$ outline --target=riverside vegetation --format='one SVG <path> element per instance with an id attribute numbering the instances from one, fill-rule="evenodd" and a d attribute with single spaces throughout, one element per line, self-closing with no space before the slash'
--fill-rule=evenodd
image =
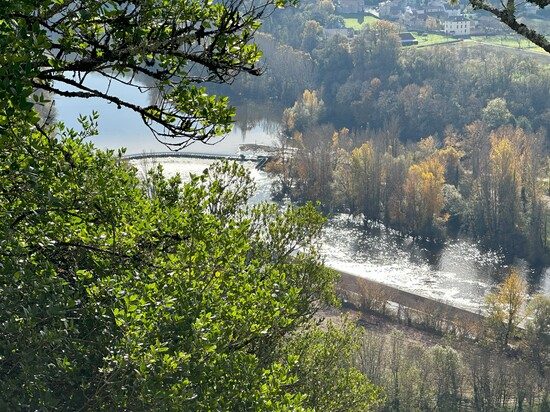
<path id="1" fill-rule="evenodd" d="M 501 249 L 511 257 L 522 257 L 536 265 L 546 265 L 550 259 L 547 244 L 548 162 L 547 152 L 550 105 L 550 72 L 547 66 L 502 53 L 481 51 L 473 47 L 401 48 L 396 25 L 382 21 L 366 27 L 352 38 L 329 34 L 324 30 L 340 26 L 341 22 L 331 1 L 304 1 L 298 10 L 284 10 L 270 17 L 258 39 L 265 51 L 264 60 L 268 68 L 258 83 L 252 84 L 248 78 L 240 78 L 230 87 L 222 87 L 228 94 L 253 100 L 274 100 L 288 107 L 282 116 L 281 157 L 267 169 L 279 176 L 274 195 L 298 201 L 319 200 L 326 211 L 363 214 L 366 220 L 375 220 L 408 234 L 438 240 L 460 232 L 479 240 L 488 248 Z"/>
<path id="2" fill-rule="evenodd" d="M 386 399 L 381 409 L 388 411 L 460 411 L 464 410 L 487 411 L 546 411 L 550 409 L 548 369 L 550 365 L 550 298 L 539 295 L 528 301 L 525 283 L 517 273 L 512 273 L 496 290 L 487 296 L 487 316 L 476 324 L 455 317 L 452 322 L 438 314 L 437 306 L 431 305 L 412 311 L 406 307 L 400 307 L 396 314 L 389 309 L 389 297 L 371 287 L 362 294 L 355 307 L 361 310 L 357 321 L 365 327 L 358 357 L 360 368 L 372 382 L 384 388 Z M 403 326 L 395 326 L 395 320 Z"/>
<path id="3" fill-rule="evenodd" d="M 517 126 L 504 126 L 490 131 L 481 121 L 469 125 L 462 134 L 451 128 L 447 129 L 441 145 L 431 136 L 414 144 L 404 145 L 398 141 L 392 131 L 352 133 L 345 129 L 336 132 L 326 127 L 295 134 L 280 157 L 269 165 L 268 169 L 277 175 L 274 192 L 281 197 L 287 195 L 296 200 L 320 200 L 327 210 L 363 215 L 366 220 L 382 221 L 385 225 L 415 236 L 439 240 L 461 231 L 481 240 L 486 247 L 501 249 L 509 255 L 525 257 L 533 263 L 548 263 L 547 230 L 547 166 L 543 148 L 543 134 L 527 132 Z M 307 90 L 298 104 L 309 105 L 308 99 L 316 100 Z"/>
<path id="4" fill-rule="evenodd" d="M 548 300 L 537 298 L 524 334 L 517 325 L 524 302 L 516 281 L 498 290 L 490 302 L 487 342 L 499 364 L 483 354 L 471 363 L 449 347 L 425 350 L 374 337 L 346 322 L 320 326 L 314 316 L 319 309 L 335 303 L 335 273 L 324 266 L 315 244 L 324 219 L 312 203 L 282 208 L 273 204 L 247 205 L 255 186 L 244 169 L 234 164 L 217 164 L 183 184 L 179 177 L 165 178 L 161 169 L 151 169 L 142 180 L 118 152 L 98 150 L 85 140 L 97 134 L 97 115 L 80 117 L 81 128 L 78 132 L 52 120 L 50 100 L 58 94 L 73 98 L 100 98 L 139 113 L 158 139 L 179 148 L 194 140 L 204 141 L 229 129 L 233 112 L 225 99 L 211 96 L 199 85 L 206 81 L 230 82 L 240 72 L 259 74 L 255 65 L 261 54 L 251 40 L 268 8 L 288 4 L 282 0 L 274 3 L 173 1 L 146 0 L 138 2 L 0 0 L 0 183 L 0 410 L 198 410 L 324 411 L 403 410 L 451 410 L 473 406 L 481 410 L 510 409 L 548 410 L 547 362 Z M 391 157 L 401 156 L 412 203 L 426 191 L 437 194 L 445 168 L 443 149 L 428 139 L 413 150 L 425 151 L 409 165 L 398 144 L 391 145 Z M 86 77 L 94 73 L 136 88 L 135 76 L 148 76 L 156 89 L 155 100 L 143 107 L 108 92 L 87 87 Z M 507 127 L 492 139 L 509 155 L 518 143 L 538 135 Z M 332 148 L 353 157 L 347 131 L 328 133 Z M 306 148 L 307 134 L 290 110 L 287 125 L 299 133 L 292 137 Z M 539 367 L 521 375 L 523 368 L 498 368 L 537 358 Z M 526 205 L 538 204 L 528 184 L 531 174 L 521 175 L 520 184 L 525 187 Z M 367 161 L 375 149 L 361 141 L 360 150 Z M 508 171 L 503 171 L 503 187 L 516 189 Z M 513 356 L 520 334 L 528 348 Z M 438 174 L 437 182 L 421 183 L 428 174 Z M 302 98 L 322 104 L 313 91 Z M 462 379 L 471 370 L 472 386 Z M 436 195 L 432 209 L 436 214 L 440 200 Z M 518 297 L 510 307 L 506 296 Z"/>

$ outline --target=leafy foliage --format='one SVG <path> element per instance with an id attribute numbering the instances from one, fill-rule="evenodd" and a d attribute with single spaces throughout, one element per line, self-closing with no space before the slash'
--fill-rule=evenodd
<path id="1" fill-rule="evenodd" d="M 0 149 L 0 330 L 0 381 L 3 389 L 0 399 L 1 409 L 97 410 L 117 408 L 133 410 L 299 410 L 313 404 L 306 402 L 310 387 L 298 383 L 297 364 L 311 359 L 282 348 L 289 334 L 306 325 L 318 307 L 333 300 L 334 273 L 323 266 L 313 242 L 324 221 L 312 205 L 280 211 L 274 204 L 245 205 L 255 188 L 245 169 L 235 164 L 217 164 L 182 185 L 178 177 L 166 179 L 159 168 L 149 171 L 147 180 L 138 180 L 136 170 L 111 152 L 101 152 L 81 140 L 94 131 L 95 119 L 82 119 L 85 132 L 78 134 L 64 128 L 60 140 L 34 130 L 25 136 L 16 132 L 3 134 Z M 373 400 L 377 393 L 359 374 L 353 389 Z"/>
<path id="2" fill-rule="evenodd" d="M 488 317 L 487 318 L 487 329 L 496 343 L 502 348 L 507 348 L 508 344 L 513 337 L 518 326 L 522 319 L 524 306 L 527 299 L 527 290 L 526 283 L 517 272 L 514 271 L 499 285 L 498 290 L 486 296 Z"/>
<path id="3" fill-rule="evenodd" d="M 251 40 L 262 14 L 272 6 L 284 6 L 287 1 L 262 2 L 138 1 L 0 1 L 0 124 L 0 370 L 0 410 L 307 410 L 317 405 L 306 401 L 312 388 L 298 385 L 297 365 L 308 359 L 287 349 L 289 336 L 306 326 L 318 308 L 334 300 L 335 273 L 323 266 L 314 242 L 325 220 L 312 204 L 280 210 L 276 204 L 247 205 L 255 186 L 243 167 L 227 163 L 214 165 L 184 184 L 178 176 L 166 179 L 158 167 L 139 180 L 135 169 L 111 151 L 101 152 L 83 140 L 97 133 L 97 115 L 80 119 L 83 131 L 79 133 L 40 119 L 33 106 L 49 106 L 43 91 L 70 97 L 98 97 L 138 112 L 160 140 L 175 148 L 228 131 L 233 113 L 226 99 L 210 96 L 198 85 L 205 81 L 228 82 L 241 71 L 258 74 L 255 64 L 261 54 Z M 144 80 L 156 93 L 150 106 L 143 107 L 87 85 L 87 75 L 96 74 L 138 88 Z M 353 390 L 375 399 L 378 393 L 355 369 L 349 370 L 358 376 Z"/>
<path id="4" fill-rule="evenodd" d="M 200 84 L 206 81 L 228 83 L 240 72 L 260 74 L 256 64 L 262 53 L 251 40 L 260 23 L 259 19 L 274 6 L 281 7 L 293 1 L 277 0 L 204 2 L 196 0 L 175 1 L 155 0 L 122 2 L 110 0 L 63 1 L 47 0 L 36 2 L 26 0 L 0 1 L 0 97 L 5 103 L 0 112 L 0 126 L 5 125 L 16 110 L 29 113 L 32 103 L 28 100 L 36 89 L 63 96 L 83 98 L 100 98 L 117 105 L 137 112 L 159 140 L 176 150 L 195 140 L 205 141 L 209 138 L 229 131 L 234 111 L 228 104 L 227 99 L 208 95 Z M 109 85 L 113 82 L 137 88 L 142 92 L 153 91 L 155 96 L 149 105 L 139 105 L 111 92 L 108 86 L 105 91 L 95 87 L 87 81 L 90 74 L 100 75 Z M 34 95 L 38 101 L 45 99 L 43 92 Z"/>
<path id="5" fill-rule="evenodd" d="M 368 410 L 382 400 L 379 389 L 369 382 L 364 374 L 357 369 L 356 355 L 360 346 L 361 330 L 344 320 L 343 326 L 339 327 L 331 323 L 327 325 L 326 330 L 316 329 L 311 329 L 293 337 L 285 348 L 286 352 L 300 356 L 300 362 L 296 362 L 293 369 L 299 378 L 295 384 L 300 392 L 309 393 L 305 403 L 317 411 L 345 412 L 362 411 Z"/>

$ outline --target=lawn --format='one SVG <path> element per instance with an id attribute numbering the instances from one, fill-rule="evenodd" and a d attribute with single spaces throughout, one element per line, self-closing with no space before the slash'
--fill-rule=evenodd
<path id="1" fill-rule="evenodd" d="M 417 32 L 411 32 L 418 42 L 418 46 L 427 46 L 431 45 L 442 44 L 456 41 L 456 39 L 450 36 L 442 35 L 444 34 L 439 34 L 427 33 L 421 34 Z"/>
<path id="2" fill-rule="evenodd" d="M 472 36 L 471 39 L 473 41 L 494 45 L 518 49 L 527 49 L 530 51 L 541 52 L 543 50 L 528 40 L 518 35 L 509 34 L 511 35 L 491 36 Z"/>
<path id="3" fill-rule="evenodd" d="M 346 28 L 350 28 L 356 30 L 360 30 L 364 27 L 375 23 L 380 20 L 379 19 L 373 16 L 369 15 L 365 15 L 363 18 L 363 22 L 359 24 L 359 18 L 357 17 L 344 17 L 344 23 Z"/>

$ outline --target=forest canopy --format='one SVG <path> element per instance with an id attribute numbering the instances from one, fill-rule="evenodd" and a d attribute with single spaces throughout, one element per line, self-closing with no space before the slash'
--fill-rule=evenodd
<path id="1" fill-rule="evenodd" d="M 86 141 L 98 134 L 96 114 L 81 117 L 78 132 L 37 113 L 50 105 L 43 91 L 75 98 L 99 97 L 138 112 L 151 127 L 160 126 L 157 137 L 180 149 L 192 140 L 205 140 L 230 128 L 233 111 L 225 99 L 209 96 L 199 85 L 206 79 L 228 82 L 241 71 L 256 74 L 257 47 L 250 42 L 263 12 L 282 3 L 167 1 L 17 1 L 0 1 L 0 221 L 0 410 L 9 410 L 315 410 L 349 411 L 348 399 L 353 399 L 355 411 L 367 410 L 380 401 L 380 391 L 356 368 L 357 339 L 343 329 L 320 330 L 311 319 L 318 309 L 334 302 L 335 272 L 324 267 L 315 243 L 324 221 L 314 205 L 281 209 L 275 204 L 248 205 L 255 186 L 244 167 L 229 163 L 215 164 L 186 183 L 178 176 L 166 178 L 160 168 L 148 168 L 143 176 L 117 152 L 99 150 Z M 93 74 L 137 87 L 140 76 L 153 77 L 158 95 L 149 107 L 136 107 L 107 91 L 91 90 L 86 84 L 87 76 Z M 322 346 L 303 343 L 307 340 L 324 342 Z M 322 369 L 310 365 L 330 365 Z"/>

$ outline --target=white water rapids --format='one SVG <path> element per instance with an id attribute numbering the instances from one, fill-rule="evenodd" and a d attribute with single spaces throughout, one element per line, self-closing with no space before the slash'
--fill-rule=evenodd
<path id="1" fill-rule="evenodd" d="M 449 241 L 440 247 L 428 242 L 416 242 L 411 238 L 377 224 L 364 225 L 362 219 L 340 214 L 330 218 L 321 240 L 321 248 L 326 264 L 336 269 L 381 282 L 409 292 L 443 301 L 456 306 L 475 311 L 483 307 L 484 295 L 508 273 L 512 266 L 505 265 L 503 256 L 491 251 L 484 251 L 474 242 L 465 239 Z M 162 158 L 157 160 L 163 167 L 168 176 L 179 172 L 185 179 L 190 173 L 199 174 L 214 161 L 202 159 L 176 158 Z M 542 291 L 550 295 L 550 270 L 536 271 L 518 260 L 514 265 L 521 271 L 531 285 L 532 292 Z M 244 162 L 259 188 L 252 201 L 269 200 L 271 179 L 267 173 L 255 169 L 253 162 Z"/>

